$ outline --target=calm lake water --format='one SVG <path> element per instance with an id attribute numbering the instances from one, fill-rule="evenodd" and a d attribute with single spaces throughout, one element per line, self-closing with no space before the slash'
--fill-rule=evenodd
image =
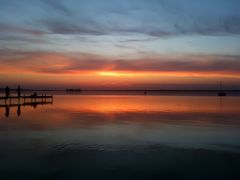
<path id="1" fill-rule="evenodd" d="M 219 97 L 215 96 L 153 96 L 131 95 L 55 95 L 53 104 L 38 105 L 37 107 L 28 106 L 10 107 L 8 117 L 6 117 L 6 108 L 0 108 L 0 171 L 1 179 L 112 179 L 205 179 L 220 179 L 235 180 L 240 179 L 240 96 Z"/>

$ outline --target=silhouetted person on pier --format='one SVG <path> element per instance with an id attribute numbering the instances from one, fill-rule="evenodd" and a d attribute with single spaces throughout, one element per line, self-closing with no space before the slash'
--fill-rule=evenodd
<path id="1" fill-rule="evenodd" d="M 18 85 L 17 90 L 18 98 L 22 97 L 21 96 L 21 87 L 19 86 Z"/>
<path id="2" fill-rule="evenodd" d="M 8 86 L 5 88 L 5 92 L 7 98 L 8 97 L 10 96 L 10 90 Z"/>
<path id="3" fill-rule="evenodd" d="M 31 96 L 31 101 L 33 104 L 33 99 L 36 104 L 37 93 L 33 93 Z"/>
<path id="4" fill-rule="evenodd" d="M 37 93 L 34 93 L 29 96 L 32 98 L 36 98 L 37 97 Z"/>
<path id="5" fill-rule="evenodd" d="M 33 97 L 31 98 L 36 98 L 37 97 L 37 93 L 33 93 L 31 96 Z"/>

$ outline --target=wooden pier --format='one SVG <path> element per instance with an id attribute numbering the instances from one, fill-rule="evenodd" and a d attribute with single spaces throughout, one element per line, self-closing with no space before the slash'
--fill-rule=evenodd
<path id="1" fill-rule="evenodd" d="M 23 104 L 29 102 L 30 100 L 30 103 L 39 102 L 37 103 L 53 102 L 53 96 L 51 95 L 40 95 L 32 94 L 34 95 L 30 95 L 16 96 L 0 96 L 0 100 L 5 100 L 5 105 L 8 101 L 9 99 L 11 105 L 11 101 L 15 99 L 16 100 L 17 98 L 18 102 L 22 102 L 23 100 Z"/>
<path id="2" fill-rule="evenodd" d="M 31 94 L 30 95 L 22 94 L 22 90 L 20 86 L 17 87 L 17 89 L 10 89 L 8 86 L 4 89 L 1 88 L 2 91 L 3 89 L 5 93 L 5 97 L 3 93 L 2 97 L 0 94 L 0 108 L 5 108 L 5 116 L 8 117 L 10 113 L 10 108 L 13 107 L 17 107 L 17 113 L 19 117 L 21 113 L 21 106 L 31 106 L 35 108 L 39 105 L 53 104 L 53 96 L 51 95 L 42 94 L 40 95 L 35 92 L 34 92 Z M 12 91 L 16 91 L 16 94 L 11 94 Z"/>
<path id="3" fill-rule="evenodd" d="M 5 110 L 5 116 L 8 117 L 10 113 L 10 108 L 17 108 L 17 115 L 20 116 L 21 114 L 21 106 L 31 106 L 35 108 L 39 105 L 42 105 L 53 104 L 53 96 L 51 95 L 36 95 L 35 93 L 32 95 L 14 96 L 7 96 L 1 97 L 0 95 L 0 108 L 4 108 Z"/>
<path id="4" fill-rule="evenodd" d="M 7 107 L 22 106 L 26 106 L 28 105 L 35 106 L 43 104 L 52 104 L 53 102 L 53 96 L 51 95 L 38 95 L 34 94 L 32 95 L 14 96 L 0 96 L 0 107 L 4 107 L 9 106 Z M 3 102 L 1 101 L 2 99 L 3 101 Z"/>

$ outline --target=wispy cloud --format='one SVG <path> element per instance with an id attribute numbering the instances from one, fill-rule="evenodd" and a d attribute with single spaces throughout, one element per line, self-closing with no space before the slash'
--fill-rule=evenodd
<path id="1" fill-rule="evenodd" d="M 196 7 L 192 2 L 188 1 L 180 3 L 179 1 L 169 2 L 164 0 L 158 1 L 153 0 L 149 1 L 143 0 L 137 1 L 109 2 L 109 6 L 105 3 L 101 6 L 92 4 L 92 8 L 89 8 L 90 2 L 89 4 L 84 1 L 83 6 L 86 5 L 92 13 L 80 12 L 74 12 L 74 8 L 71 12 L 77 16 L 69 18 L 70 17 L 46 20 L 43 24 L 53 32 L 51 33 L 74 34 L 83 34 L 96 35 L 120 33 L 131 33 L 129 34 L 137 33 L 159 38 L 173 37 L 177 36 L 196 35 L 220 36 L 225 35 L 236 35 L 240 34 L 240 15 L 234 12 L 222 13 L 212 13 L 219 4 L 215 0 L 211 7 L 204 11 L 207 5 L 203 2 L 200 7 Z M 58 10 L 61 10 L 65 14 L 70 11 L 66 6 L 59 2 L 54 0 L 50 0 L 49 4 Z M 193 12 L 187 8 L 198 8 L 202 10 L 206 15 L 202 15 L 199 11 Z M 118 6 L 112 7 L 114 2 Z M 187 2 L 189 7 L 184 7 Z"/>
<path id="2" fill-rule="evenodd" d="M 37 25 L 43 29 L 47 29 L 47 32 L 43 32 L 37 28 L 25 28 L 26 21 L 19 18 L 17 25 L 9 23 L 11 24 L 0 25 L 0 31 L 10 31 L 37 35 L 45 33 L 54 34 L 64 34 L 94 35 L 131 34 L 143 34 L 149 36 L 160 38 L 191 35 L 206 35 L 210 36 L 233 35 L 240 35 L 240 14 L 236 12 L 240 4 L 239 2 L 234 0 L 227 1 L 202 1 L 197 3 L 189 0 L 182 1 L 176 0 L 172 1 L 160 0 L 140 0 L 122 1 L 110 0 L 99 3 L 92 1 L 81 0 L 73 3 L 66 0 L 43 0 L 35 2 L 36 4 L 34 8 L 42 10 L 45 7 L 36 2 L 44 2 L 44 4 L 51 8 L 50 10 L 53 16 L 49 16 L 49 13 L 35 14 L 30 14 L 28 22 L 32 22 L 32 25 Z M 13 16 L 14 14 L 5 13 L 4 16 Z M 24 6 L 18 8 L 24 10 Z M 32 1 L 31 4 L 35 5 Z"/>
<path id="3" fill-rule="evenodd" d="M 72 16 L 73 14 L 73 12 L 68 8 L 66 6 L 61 0 L 43 0 L 43 2 L 44 2 L 49 6 L 55 10 L 60 12 L 61 13 L 62 13 L 68 16 Z"/>
<path id="4" fill-rule="evenodd" d="M 35 28 L 22 27 L 14 25 L 12 25 L 5 23 L 1 23 L 0 21 L 0 32 L 9 32 L 7 33 L 12 32 L 26 34 L 34 35 L 36 36 L 40 36 L 45 34 L 48 33 L 41 30 L 39 30 Z"/>

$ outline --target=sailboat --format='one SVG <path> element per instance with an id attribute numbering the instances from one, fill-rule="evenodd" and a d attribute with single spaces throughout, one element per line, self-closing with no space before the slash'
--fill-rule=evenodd
<path id="1" fill-rule="evenodd" d="M 223 92 L 222 87 L 222 82 L 220 82 L 220 93 L 219 91 L 218 96 L 227 96 L 227 93 L 225 92 Z"/>

